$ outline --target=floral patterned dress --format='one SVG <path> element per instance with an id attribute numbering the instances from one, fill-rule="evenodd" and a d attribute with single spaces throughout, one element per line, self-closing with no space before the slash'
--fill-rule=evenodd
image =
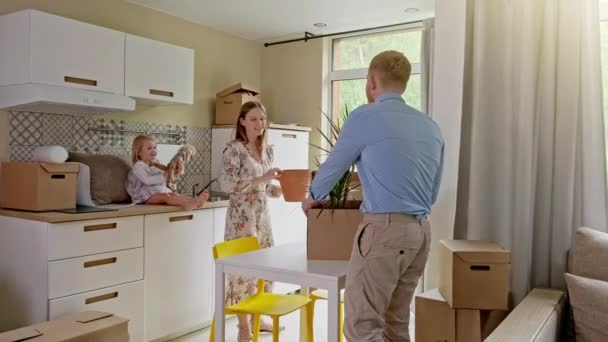
<path id="1" fill-rule="evenodd" d="M 223 152 L 223 170 L 220 182 L 222 190 L 230 194 L 229 204 L 226 217 L 225 236 L 225 241 L 252 236 L 257 236 L 261 248 L 267 248 L 274 245 L 267 202 L 267 196 L 278 197 L 282 194 L 280 187 L 270 184 L 252 184 L 253 179 L 261 176 L 272 168 L 273 158 L 273 151 L 271 147 L 267 146 L 264 160 L 258 160 L 241 141 L 234 140 L 229 142 Z M 233 305 L 248 297 L 256 292 L 256 279 L 235 275 L 227 275 L 228 284 L 226 298 L 226 305 Z M 265 282 L 265 292 L 272 292 L 272 282 Z"/>

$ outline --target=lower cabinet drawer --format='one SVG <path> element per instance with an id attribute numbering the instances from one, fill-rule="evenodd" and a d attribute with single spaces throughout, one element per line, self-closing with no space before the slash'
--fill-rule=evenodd
<path id="1" fill-rule="evenodd" d="M 130 283 L 62 298 L 49 301 L 49 319 L 53 319 L 66 314 L 77 312 L 90 310 L 108 312 L 124 318 L 129 319 L 129 333 L 133 342 L 144 342 L 144 280 Z"/>
<path id="2" fill-rule="evenodd" d="M 144 252 L 143 248 L 125 250 L 82 257 L 49 262 L 48 275 L 49 273 L 49 298 L 52 299 L 103 288 L 120 284 L 131 282 L 143 279 L 143 264 Z"/>

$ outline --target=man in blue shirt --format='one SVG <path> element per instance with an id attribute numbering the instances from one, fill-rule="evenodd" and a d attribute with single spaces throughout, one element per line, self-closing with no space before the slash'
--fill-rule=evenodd
<path id="1" fill-rule="evenodd" d="M 437 197 L 442 172 L 444 143 L 439 127 L 431 118 L 406 104 L 400 95 L 405 91 L 411 72 L 411 65 L 402 53 L 395 51 L 385 51 L 374 57 L 369 66 L 366 87 L 366 92 L 369 103 L 354 110 L 344 124 L 333 151 L 317 172 L 310 190 L 310 196 L 302 204 L 304 212 L 314 207 L 325 198 L 339 179 L 352 164 L 356 164 L 364 196 L 361 209 L 364 213 L 364 218 L 355 236 L 347 277 L 345 299 L 345 335 L 349 341 L 409 341 L 409 311 L 412 298 L 419 279 L 423 272 L 428 255 L 431 239 L 429 222 L 425 219 Z"/>

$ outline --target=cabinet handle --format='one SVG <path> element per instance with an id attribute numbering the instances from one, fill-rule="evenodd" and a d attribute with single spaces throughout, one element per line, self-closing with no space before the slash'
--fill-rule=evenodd
<path id="1" fill-rule="evenodd" d="M 193 215 L 185 215 L 181 216 L 177 216 L 171 217 L 169 218 L 169 222 L 173 222 L 184 221 L 191 220 L 193 219 Z"/>
<path id="2" fill-rule="evenodd" d="M 84 85 L 93 86 L 97 86 L 97 81 L 95 80 L 80 78 L 68 76 L 64 76 L 64 81 L 68 83 L 72 83 Z"/>
<path id="3" fill-rule="evenodd" d="M 115 263 L 117 262 L 117 257 L 111 257 L 113 258 L 109 258 L 91 261 L 84 262 L 84 268 L 88 268 L 93 267 L 105 265 Z"/>
<path id="4" fill-rule="evenodd" d="M 88 232 L 102 230 L 115 229 L 117 228 L 117 224 L 115 223 L 105 223 L 107 224 L 102 224 L 94 225 L 84 226 L 84 232 Z"/>
<path id="5" fill-rule="evenodd" d="M 282 134 L 283 139 L 284 138 L 288 138 L 295 139 L 297 138 L 296 134 L 287 134 L 286 133 Z"/>
<path id="6" fill-rule="evenodd" d="M 119 293 L 118 292 L 114 292 L 110 293 L 85 299 L 85 303 L 86 305 L 115 298 L 117 298 Z"/>
<path id="7" fill-rule="evenodd" d="M 149 89 L 149 93 L 153 95 L 163 96 L 168 97 L 174 97 L 174 93 L 173 92 L 160 90 L 154 89 Z"/>

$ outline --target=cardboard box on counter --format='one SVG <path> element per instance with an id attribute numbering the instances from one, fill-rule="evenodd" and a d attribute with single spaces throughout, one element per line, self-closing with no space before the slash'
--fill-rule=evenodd
<path id="1" fill-rule="evenodd" d="M 22 328 L 2 333 L 0 333 L 0 342 L 15 342 L 19 341 L 36 342 L 56 342 L 60 341 L 81 342 L 129 342 L 130 337 L 128 331 L 128 320 L 109 313 L 94 311 L 86 311 L 60 317 L 56 319 Z"/>
<path id="2" fill-rule="evenodd" d="M 79 167 L 78 163 L 50 163 L 28 162 L 2 162 L 2 168 L 0 192 L 0 207 L 14 209 L 37 211 L 45 211 L 76 208 L 77 178 Z"/>
<path id="3" fill-rule="evenodd" d="M 455 309 L 451 308 L 447 301 L 440 293 L 438 289 L 434 289 L 418 295 L 415 299 L 415 342 L 434 342 L 438 341 L 447 342 L 482 342 L 506 317 L 509 311 L 495 310 Z"/>
<path id="4" fill-rule="evenodd" d="M 216 94 L 216 103 L 215 124 L 226 124 L 235 125 L 241 106 L 248 101 L 260 101 L 259 91 L 252 87 L 241 82 L 240 82 L 221 91 Z"/>
<path id="5" fill-rule="evenodd" d="M 485 241 L 463 240 L 441 240 L 439 246 L 439 257 L 440 269 L 439 290 L 452 308 L 461 309 L 508 310 L 511 253 L 497 244 Z"/>

